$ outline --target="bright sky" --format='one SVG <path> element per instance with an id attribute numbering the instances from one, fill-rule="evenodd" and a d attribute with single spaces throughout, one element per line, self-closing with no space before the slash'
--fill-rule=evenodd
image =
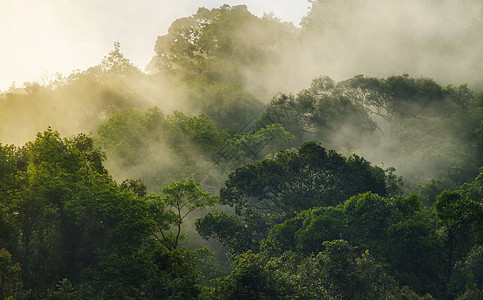
<path id="1" fill-rule="evenodd" d="M 250 12 L 260 16 L 265 12 L 273 12 L 275 16 L 298 25 L 302 16 L 306 14 L 310 4 L 305 0 L 248 0 L 242 1 L 186 0 L 0 0 L 0 91 L 6 91 L 14 81 L 17 87 L 22 87 L 25 81 L 41 81 L 41 77 L 58 72 L 67 75 L 77 69 L 83 70 L 99 63 L 108 52 L 113 49 L 113 43 L 118 40 L 121 44 L 121 50 L 133 63 L 143 70 L 154 54 L 153 49 L 157 36 L 165 34 L 170 24 L 178 18 L 194 14 L 199 7 L 214 8 L 226 4 L 232 5 L 246 4 Z"/>

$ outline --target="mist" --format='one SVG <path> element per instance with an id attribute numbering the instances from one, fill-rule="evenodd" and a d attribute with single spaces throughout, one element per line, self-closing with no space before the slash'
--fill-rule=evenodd
<path id="1" fill-rule="evenodd" d="M 279 61 L 273 64 L 268 64 L 264 72 L 247 76 L 251 87 L 256 91 L 264 91 L 266 96 L 273 96 L 277 91 L 296 92 L 308 86 L 314 77 L 327 75 L 336 80 L 343 80 L 359 74 L 380 77 L 406 73 L 416 77 L 422 76 L 433 78 L 444 86 L 448 83 L 467 83 L 473 88 L 479 90 L 483 82 L 481 58 L 482 40 L 481 25 L 483 21 L 482 1 L 431 1 L 377 1 L 315 1 L 309 14 L 302 19 L 300 32 L 294 40 L 289 42 Z"/>
<path id="2" fill-rule="evenodd" d="M 0 141 L 5 144 L 21 145 L 49 126 L 68 137 L 83 131 L 99 137 L 98 128 L 114 116 L 134 107 L 143 112 L 156 106 L 166 116 L 181 110 L 189 119 L 204 113 L 213 120 L 221 135 L 225 134 L 226 140 L 236 143 L 234 133 L 260 130 L 252 123 L 263 114 L 264 108 L 280 94 L 297 94 L 310 87 L 312 80 L 320 76 L 328 76 L 339 83 L 359 74 L 379 78 L 405 74 L 415 78 L 433 78 L 443 89 L 448 83 L 456 87 L 466 82 L 476 97 L 483 89 L 483 38 L 483 4 L 478 0 L 455 1 L 359 1 L 348 0 L 344 1 L 314 1 L 299 25 L 283 21 L 271 13 L 260 17 L 252 14 L 247 6 L 223 6 L 218 9 L 201 8 L 194 14 L 181 17 L 168 28 L 160 29 L 160 36 L 149 45 L 138 45 L 156 52 L 144 72 L 123 54 L 123 43 L 115 43 L 113 48 L 97 65 L 65 75 L 57 74 L 45 77 L 42 82 L 28 82 L 18 86 L 14 85 L 0 95 Z M 423 158 L 394 156 L 387 139 L 376 132 L 361 139 L 355 139 L 354 126 L 348 119 L 346 124 L 341 123 L 334 129 L 330 139 L 322 140 L 323 146 L 349 154 L 355 152 L 378 164 L 396 167 L 402 175 L 430 178 L 438 172 L 422 166 Z M 154 180 L 158 173 L 189 167 L 165 141 L 149 139 L 146 132 L 139 137 L 146 149 L 137 148 L 143 158 L 140 163 L 125 167 L 123 156 L 103 144 L 107 153 L 107 165 L 118 181 L 124 178 L 142 178 L 158 187 L 168 180 Z M 209 153 L 190 153 L 187 159 L 195 170 L 174 173 L 185 175 L 166 177 L 175 180 L 196 176 L 201 180 L 211 174 L 200 175 L 199 170 L 204 163 L 213 164 L 210 157 L 216 150 Z M 372 114 L 372 118 L 381 129 L 386 124 Z M 448 141 L 457 142 L 458 133 L 454 131 Z M 215 176 L 220 185 L 224 177 L 218 172 Z M 314 138 L 308 135 L 301 139 Z M 194 147 L 187 142 L 186 147 Z"/>
<path id="3" fill-rule="evenodd" d="M 212 5 L 215 1 L 206 1 L 207 7 L 177 7 L 173 2 L 141 1 L 132 14 L 122 4 L 110 1 L 55 5 L 50 2 L 39 14 L 49 20 L 44 30 L 37 28 L 38 41 L 50 36 L 45 29 L 62 38 L 45 43 L 52 47 L 47 59 L 34 63 L 39 69 L 54 62 L 64 64 L 87 49 L 107 46 L 96 30 L 112 22 L 106 52 L 87 67 L 64 73 L 45 73 L 39 81 L 14 82 L 25 64 L 32 64 L 46 48 L 31 49 L 25 61 L 5 63 L 14 83 L 0 94 L 0 256 L 6 263 L 0 273 L 19 277 L 0 282 L 12 295 L 25 284 L 25 298 L 104 298 L 98 295 L 121 298 L 232 298 L 247 291 L 271 297 L 278 288 L 282 298 L 325 297 L 378 299 L 363 293 L 381 293 L 380 298 L 396 295 L 452 298 L 476 295 L 481 290 L 473 279 L 481 252 L 481 186 L 483 158 L 483 7 L 481 0 L 313 0 L 300 23 L 288 22 L 287 14 L 260 13 L 268 4 L 254 1 L 254 5 Z M 154 28 L 139 33 L 128 25 L 138 20 L 147 26 L 160 25 L 147 44 L 145 40 Z M 67 13 L 60 18 L 71 25 L 66 27 L 54 15 L 66 9 L 80 13 L 69 22 Z M 73 42 L 79 49 L 60 54 L 57 49 Z M 15 42 L 22 30 L 8 30 L 7 38 Z M 91 6 L 94 23 L 83 22 Z M 118 16 L 99 14 L 112 9 Z M 146 21 L 154 16 L 160 19 L 154 23 Z M 36 26 L 35 17 L 25 24 Z M 25 16 L 34 15 L 30 6 Z"/>

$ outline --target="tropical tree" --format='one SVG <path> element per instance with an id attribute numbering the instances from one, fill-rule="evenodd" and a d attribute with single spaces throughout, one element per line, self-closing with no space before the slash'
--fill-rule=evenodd
<path id="1" fill-rule="evenodd" d="M 150 215 L 156 226 L 156 230 L 152 236 L 170 251 L 177 249 L 179 241 L 183 236 L 182 229 L 182 223 L 188 215 L 196 209 L 202 209 L 214 206 L 218 201 L 218 197 L 206 192 L 202 192 L 199 188 L 199 184 L 191 180 L 185 183 L 177 182 L 173 182 L 172 184 L 161 189 L 163 196 L 150 195 Z"/>
<path id="2" fill-rule="evenodd" d="M 303 144 L 299 149 L 292 151 L 287 150 L 278 152 L 273 159 L 266 159 L 257 163 L 249 164 L 237 169 L 229 175 L 224 187 L 220 191 L 220 203 L 233 207 L 236 216 L 228 217 L 222 213 L 209 214 L 202 218 L 197 220 L 197 231 L 206 238 L 214 237 L 227 244 L 231 241 L 238 240 L 236 232 L 229 233 L 215 223 L 219 222 L 232 224 L 231 228 L 247 227 L 249 232 L 243 240 L 245 245 L 257 245 L 260 240 L 266 237 L 271 227 L 275 224 L 281 223 L 288 218 L 294 217 L 303 210 L 319 207 L 336 205 L 353 195 L 369 191 L 385 195 L 386 191 L 385 175 L 382 169 L 373 166 L 362 158 L 354 155 L 348 158 L 342 156 L 333 151 L 327 151 L 314 141 Z M 237 252 L 242 249 L 231 249 Z"/>
<path id="3" fill-rule="evenodd" d="M 467 198 L 462 197 L 460 193 L 456 191 L 452 192 L 448 191 L 444 191 L 438 198 L 434 206 L 436 217 L 440 224 L 441 228 L 445 251 L 444 276 L 444 281 L 447 283 L 451 281 L 453 277 L 453 272 L 455 263 L 467 256 L 469 252 L 474 245 L 481 245 L 482 241 L 483 227 L 483 206 L 479 203 Z"/>

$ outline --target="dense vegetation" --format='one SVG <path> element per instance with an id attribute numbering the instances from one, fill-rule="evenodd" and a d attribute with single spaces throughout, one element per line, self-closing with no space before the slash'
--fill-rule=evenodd
<path id="1" fill-rule="evenodd" d="M 118 42 L 99 65 L 43 84 L 29 83 L 0 94 L 0 280 L 0 299 L 445 299 L 474 299 L 483 298 L 483 86 L 462 83 L 442 85 L 438 80 L 405 74 L 382 77 L 358 75 L 339 81 L 320 74 L 296 94 L 272 81 L 289 50 L 316 51 L 337 29 L 353 22 L 342 17 L 345 9 L 356 13 L 360 7 L 347 0 L 326 11 L 326 1 L 313 1 L 312 8 L 299 29 L 272 16 L 256 17 L 243 6 L 224 6 L 211 10 L 200 8 L 196 14 L 173 22 L 167 35 L 157 38 L 149 75 L 141 71 L 123 56 Z M 472 20 L 459 44 L 464 45 L 483 24 L 480 14 Z M 321 49 L 320 55 L 332 55 L 342 45 Z M 448 45 L 442 36 L 432 47 Z M 355 19 L 365 19 L 361 12 Z"/>

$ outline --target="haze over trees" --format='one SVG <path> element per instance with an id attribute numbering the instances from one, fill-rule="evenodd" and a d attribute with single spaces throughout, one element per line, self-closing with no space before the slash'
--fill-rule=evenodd
<path id="1" fill-rule="evenodd" d="M 269 14 L 258 18 L 245 6 L 223 6 L 211 10 L 201 7 L 197 13 L 174 21 L 167 34 L 156 38 L 153 59 L 144 73 L 123 55 L 118 41 L 99 65 L 41 84 L 33 82 L 0 93 L 0 298 L 13 299 L 407 299 L 474 299 L 483 297 L 483 168 L 483 83 L 480 70 L 483 5 L 477 1 L 311 1 L 311 9 L 298 27 Z M 405 22 L 398 21 L 414 9 L 420 11 Z M 452 17 L 443 22 L 449 10 Z"/>

